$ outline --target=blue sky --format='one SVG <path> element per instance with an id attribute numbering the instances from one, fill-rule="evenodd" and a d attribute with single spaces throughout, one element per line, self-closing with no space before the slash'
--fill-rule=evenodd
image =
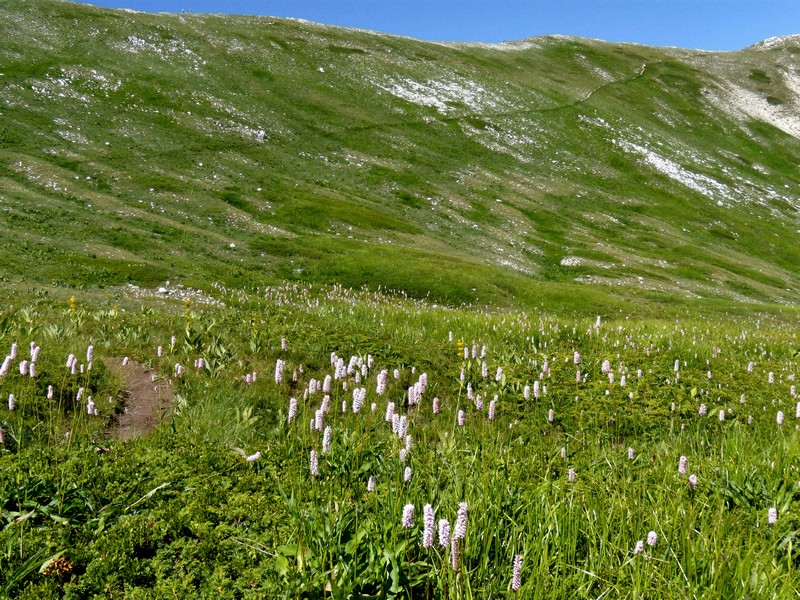
<path id="1" fill-rule="evenodd" d="M 323 23 L 369 29 L 427 40 L 499 42 L 547 34 L 577 35 L 615 41 L 716 50 L 736 50 L 771 36 L 800 33 L 800 0 L 501 0 L 227 0 L 92 0 L 88 3 L 109 7 L 170 12 L 216 12 L 303 18 Z"/>

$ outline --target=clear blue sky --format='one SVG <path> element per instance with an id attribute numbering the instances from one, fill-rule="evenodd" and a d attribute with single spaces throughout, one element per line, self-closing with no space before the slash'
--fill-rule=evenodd
<path id="1" fill-rule="evenodd" d="M 231 13 L 303 18 L 322 23 L 369 29 L 427 40 L 499 42 L 547 34 L 563 34 L 598 38 L 613 41 L 716 50 L 736 50 L 771 36 L 800 33 L 800 0 L 427 0 L 92 0 L 87 3 L 116 8 L 128 8 L 146 11 Z"/>

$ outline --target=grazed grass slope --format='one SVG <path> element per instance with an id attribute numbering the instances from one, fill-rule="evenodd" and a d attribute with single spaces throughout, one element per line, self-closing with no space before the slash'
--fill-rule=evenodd
<path id="1" fill-rule="evenodd" d="M 54 0 L 9 0 L 0 7 L 0 246 L 5 281 L 64 286 L 138 284 L 152 287 L 168 279 L 202 287 L 211 282 L 262 283 L 283 278 L 397 289 L 447 302 L 555 302 L 566 297 L 571 304 L 662 301 L 688 297 L 793 303 L 800 288 L 798 230 L 800 43 L 794 38 L 775 40 L 735 53 L 710 53 L 551 37 L 495 46 L 431 43 L 292 20 L 202 15 L 153 15 L 100 9 Z"/>

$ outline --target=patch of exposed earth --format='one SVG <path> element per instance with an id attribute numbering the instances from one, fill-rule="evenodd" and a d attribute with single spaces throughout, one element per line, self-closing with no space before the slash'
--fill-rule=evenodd
<path id="1" fill-rule="evenodd" d="M 158 426 L 172 401 L 172 381 L 157 377 L 156 371 L 141 363 L 130 361 L 124 366 L 122 359 L 113 359 L 107 364 L 123 383 L 125 391 L 123 412 L 118 415 L 117 422 L 111 433 L 113 437 L 122 441 L 146 435 Z"/>

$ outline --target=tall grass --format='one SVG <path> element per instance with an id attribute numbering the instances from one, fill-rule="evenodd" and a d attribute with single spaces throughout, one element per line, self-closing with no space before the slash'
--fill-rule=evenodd
<path id="1" fill-rule="evenodd" d="M 40 302 L 23 315 L 7 310 L 9 324 L 0 343 L 43 341 L 36 380 L 11 373 L 0 380 L 2 394 L 15 393 L 17 409 L 0 411 L 3 527 L 0 582 L 11 597 L 89 597 L 111 593 L 155 597 L 215 593 L 224 597 L 391 598 L 790 597 L 796 588 L 800 437 L 791 386 L 795 385 L 797 328 L 772 317 L 632 321 L 505 312 L 457 310 L 366 292 L 289 285 L 250 293 L 220 289 L 217 308 L 163 304 L 135 310 L 85 306 L 55 310 Z M 128 355 L 173 380 L 175 403 L 150 436 L 124 443 L 107 438 L 117 405 L 98 403 L 99 417 L 74 398 L 79 386 L 101 397 L 122 398 L 120 384 L 103 363 Z M 423 508 L 426 504 L 456 532 L 460 507 L 466 505 L 465 537 L 423 548 Z M 333 376 L 323 425 L 331 429 L 331 448 L 323 450 L 323 431 L 310 427 L 326 393 L 308 390 L 311 379 L 320 381 Z M 91 342 L 97 355 L 91 373 L 66 375 L 62 357 L 82 354 Z M 407 420 L 408 439 L 396 433 L 385 417 L 389 401 Z M 418 404 L 408 405 L 409 392 L 426 372 L 428 383 Z M 520 590 L 511 589 L 515 555 L 522 556 Z M 366 388 L 364 405 L 353 413 L 353 390 Z M 387 369 L 386 392 L 377 394 L 377 374 Z M 403 509 L 414 505 L 412 526 L 403 527 Z M 298 401 L 294 421 L 288 419 L 290 397 Z M 311 474 L 310 451 L 317 453 L 318 473 Z M 284 361 L 282 381 L 275 383 L 277 360 Z M 497 396 L 495 419 L 489 420 L 488 405 Z M 52 381 L 58 394 L 48 401 L 45 392 Z M 769 524 L 768 509 L 776 508 L 777 522 Z"/>

